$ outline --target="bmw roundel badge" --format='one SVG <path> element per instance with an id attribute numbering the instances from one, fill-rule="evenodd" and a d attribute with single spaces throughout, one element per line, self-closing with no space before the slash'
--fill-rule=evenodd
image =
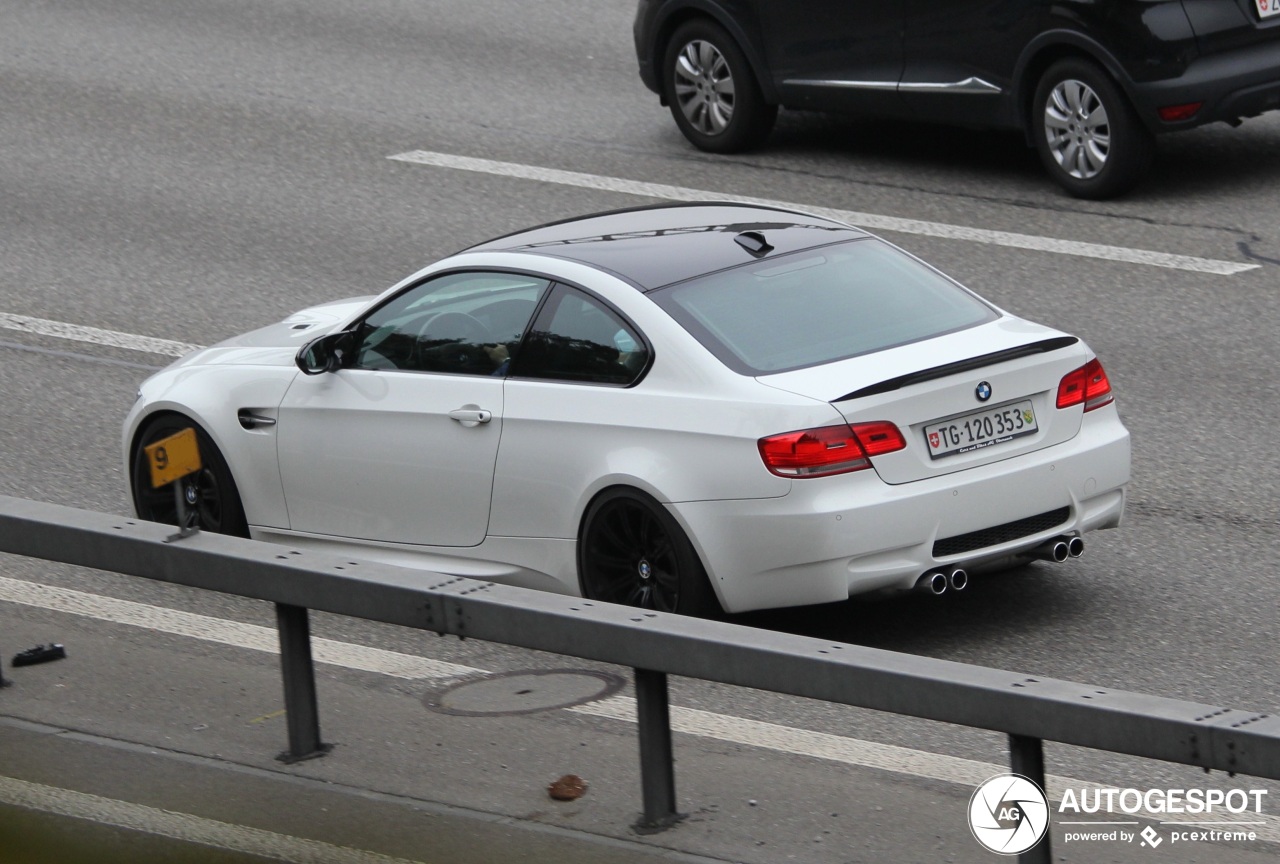
<path id="1" fill-rule="evenodd" d="M 986 402 L 992 397 L 992 390 L 991 386 L 988 382 L 984 381 L 977 385 L 974 393 L 979 402 Z"/>

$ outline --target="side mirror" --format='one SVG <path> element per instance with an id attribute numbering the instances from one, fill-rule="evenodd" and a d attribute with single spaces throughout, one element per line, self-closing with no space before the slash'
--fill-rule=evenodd
<path id="1" fill-rule="evenodd" d="M 308 375 L 316 375 L 341 369 L 351 341 L 351 332 L 338 332 L 321 336 L 304 345 L 295 357 L 295 363 L 302 372 Z"/>

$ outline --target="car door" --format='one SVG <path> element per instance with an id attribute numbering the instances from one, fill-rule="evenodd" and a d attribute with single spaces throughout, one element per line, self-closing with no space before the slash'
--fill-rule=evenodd
<path id="1" fill-rule="evenodd" d="M 905 66 L 899 91 L 903 101 L 913 115 L 924 121 L 980 127 L 1016 125 L 1013 109 L 1013 74 L 1021 52 L 1040 31 L 1047 15 L 1045 0 L 955 0 L 945 3 L 909 0 L 904 51 Z"/>
<path id="2" fill-rule="evenodd" d="M 286 394 L 278 416 L 278 447 L 282 481 L 292 531 L 384 542 L 449 546 L 477 546 L 487 533 L 494 468 L 503 419 L 503 383 L 510 359 L 549 283 L 525 274 L 469 271 L 435 276 L 389 299 L 352 327 L 350 347 L 339 370 L 297 378 Z"/>
<path id="3" fill-rule="evenodd" d="M 907 7 L 904 0 L 762 0 L 761 6 L 768 60 L 783 100 L 788 107 L 821 110 L 899 110 L 896 89 L 903 68 L 903 32 Z"/>

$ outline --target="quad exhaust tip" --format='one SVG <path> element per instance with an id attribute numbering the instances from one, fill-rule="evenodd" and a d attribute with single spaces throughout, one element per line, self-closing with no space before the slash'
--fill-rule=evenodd
<path id="1" fill-rule="evenodd" d="M 950 591 L 960 592 L 969 586 L 969 576 L 964 568 L 955 567 L 948 571 L 940 570 L 927 571 L 918 578 L 914 586 L 915 590 L 935 596 L 940 596 Z M 1061 564 L 1070 558 L 1078 558 L 1083 554 L 1085 544 L 1081 537 L 1073 534 L 1057 537 L 1043 543 L 1031 552 L 1032 557 Z"/>
<path id="2" fill-rule="evenodd" d="M 916 584 L 916 589 L 936 596 L 944 595 L 948 590 L 961 591 L 968 587 L 969 580 L 967 572 L 961 568 L 955 568 L 948 573 L 941 571 L 930 571 L 920 576 Z"/>
<path id="3" fill-rule="evenodd" d="M 917 589 L 921 590 L 934 595 L 939 596 L 945 593 L 949 586 L 946 574 L 940 571 L 932 571 L 922 575 L 918 580 L 916 585 Z"/>
<path id="4" fill-rule="evenodd" d="M 1032 552 L 1033 557 L 1061 564 L 1069 558 L 1078 558 L 1084 553 L 1084 541 L 1077 535 L 1060 537 L 1047 541 Z"/>

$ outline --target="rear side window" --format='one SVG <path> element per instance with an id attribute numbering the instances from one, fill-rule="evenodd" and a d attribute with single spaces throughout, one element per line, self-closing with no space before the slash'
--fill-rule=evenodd
<path id="1" fill-rule="evenodd" d="M 615 312 L 595 298 L 564 286 L 558 286 L 538 316 L 515 361 L 512 377 L 544 379 L 627 386 L 636 380 L 648 364 L 649 350 L 637 332 Z"/>
<path id="2" fill-rule="evenodd" d="M 752 263 L 666 288 L 649 295 L 729 367 L 744 374 L 769 374 L 828 363 L 942 335 L 997 319 L 995 310 L 952 281 L 908 255 L 872 237 Z"/>

